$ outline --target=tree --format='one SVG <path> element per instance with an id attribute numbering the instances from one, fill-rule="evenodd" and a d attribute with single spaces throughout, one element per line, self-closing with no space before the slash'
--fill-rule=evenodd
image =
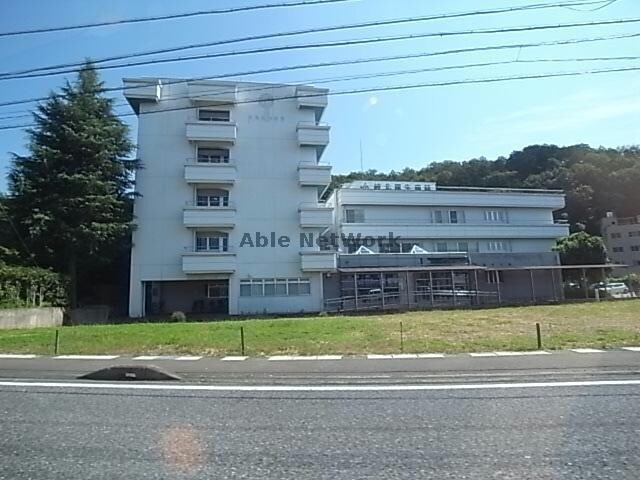
<path id="1" fill-rule="evenodd" d="M 88 61 L 79 72 L 76 80 L 72 83 L 67 82 L 59 94 L 51 94 L 48 99 L 38 106 L 34 116 L 36 127 L 28 131 L 29 140 L 27 157 L 14 154 L 9 176 L 9 208 L 13 221 L 36 258 L 39 265 L 52 267 L 58 271 L 66 272 L 69 277 L 71 306 L 76 306 L 78 270 L 109 261 L 114 251 L 126 244 L 133 226 L 130 206 L 133 184 L 132 172 L 138 165 L 136 160 L 126 159 L 134 148 L 128 137 L 128 127 L 113 114 L 113 100 L 105 97 L 103 85 L 93 65 Z"/>
<path id="2" fill-rule="evenodd" d="M 556 249 L 559 253 L 562 265 L 578 265 L 601 264 L 608 263 L 607 255 L 605 247 L 601 237 L 589 235 L 587 232 L 577 232 L 557 241 Z"/>

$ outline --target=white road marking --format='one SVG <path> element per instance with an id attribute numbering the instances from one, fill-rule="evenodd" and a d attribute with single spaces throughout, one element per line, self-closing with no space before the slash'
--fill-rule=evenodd
<path id="1" fill-rule="evenodd" d="M 640 347 L 622 347 L 622 349 L 635 352 L 640 352 Z"/>
<path id="2" fill-rule="evenodd" d="M 541 388 L 593 387 L 606 386 L 640 386 L 640 379 L 634 380 L 569 381 L 512 383 L 449 384 L 413 385 L 284 385 L 194 385 L 137 383 L 120 383 L 44 382 L 12 381 L 0 381 L 0 386 L 10 387 L 74 389 L 153 390 L 178 391 L 255 391 L 278 392 L 286 391 L 297 392 L 309 392 L 322 391 L 326 392 L 339 391 L 436 391 L 459 390 L 489 390 L 512 389 Z"/>
<path id="3" fill-rule="evenodd" d="M 150 356 L 138 356 L 133 358 L 133 360 L 154 360 L 162 358 L 163 357 L 158 356 L 154 356 L 152 355 Z"/>
<path id="4" fill-rule="evenodd" d="M 431 354 L 427 353 L 425 354 L 418 354 L 418 358 L 445 358 L 445 355 L 443 354 L 439 354 L 435 353 Z"/>
<path id="5" fill-rule="evenodd" d="M 492 352 L 494 353 L 498 356 L 520 356 L 543 355 L 548 355 L 552 353 L 542 350 L 538 350 L 540 351 L 523 351 L 519 352 L 501 351 Z"/>
<path id="6" fill-rule="evenodd" d="M 395 359 L 413 359 L 418 358 L 417 354 L 392 354 L 392 358 Z"/>
<path id="7" fill-rule="evenodd" d="M 380 359 L 392 359 L 393 357 L 392 355 L 388 354 L 382 354 L 384 355 L 378 354 L 369 354 L 368 356 L 367 354 L 367 359 L 373 360 Z"/>
<path id="8" fill-rule="evenodd" d="M 174 360 L 181 361 L 195 361 L 199 360 L 203 358 L 202 356 L 177 356 L 179 357 L 175 357 Z"/>
<path id="9" fill-rule="evenodd" d="M 268 361 L 296 361 L 319 360 L 339 360 L 343 357 L 339 355 L 322 355 L 314 356 L 310 355 L 306 356 L 284 355 L 276 355 L 268 357 Z"/>
<path id="10" fill-rule="evenodd" d="M 34 354 L 0 354 L 0 359 L 30 359 L 35 358 L 38 356 Z"/>
<path id="11" fill-rule="evenodd" d="M 221 357 L 221 361 L 243 361 L 247 359 L 249 357 L 245 356 L 226 356 L 222 358 Z"/>
<path id="12" fill-rule="evenodd" d="M 75 360 L 110 360 L 115 359 L 119 357 L 118 355 L 61 355 L 53 357 L 54 359 Z"/>
<path id="13" fill-rule="evenodd" d="M 472 357 L 493 357 L 497 356 L 495 352 L 480 352 L 478 353 L 470 353 L 468 354 Z"/>
<path id="14" fill-rule="evenodd" d="M 577 353 L 602 353 L 605 351 L 603 350 L 591 348 L 577 348 L 575 349 L 570 349 L 570 351 Z"/>

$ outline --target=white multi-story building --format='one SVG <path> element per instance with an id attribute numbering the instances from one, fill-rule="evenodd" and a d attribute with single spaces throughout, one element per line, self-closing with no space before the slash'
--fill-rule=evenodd
<path id="1" fill-rule="evenodd" d="M 530 267 L 558 266 L 557 254 L 551 250 L 557 238 L 569 234 L 567 225 L 554 222 L 553 211 L 564 207 L 564 194 L 556 191 L 440 187 L 430 182 L 353 182 L 334 191 L 324 203 L 320 199 L 331 180 L 331 167 L 320 162 L 329 140 L 329 127 L 320 122 L 327 103 L 327 91 L 309 86 L 144 78 L 125 80 L 125 96 L 139 117 L 138 152 L 143 168 L 136 175 L 138 197 L 133 208 L 138 227 L 133 236 L 129 309 L 131 317 L 176 311 L 229 314 L 310 312 L 345 306 L 345 300 L 354 296 L 357 309 L 369 294 L 382 294 L 381 302 L 419 304 L 426 294 L 433 306 L 440 296 L 455 303 L 479 303 L 483 290 L 496 291 L 497 298 L 557 298 L 559 281 L 555 270 L 534 270 Z"/>
<path id="2" fill-rule="evenodd" d="M 633 217 L 617 217 L 614 212 L 607 212 L 606 216 L 600 222 L 602 238 L 606 246 L 608 255 L 614 263 L 626 265 L 629 267 L 624 269 L 620 268 L 614 269 L 614 273 L 620 275 L 631 272 L 640 272 L 640 214 Z"/>
<path id="3" fill-rule="evenodd" d="M 329 141 L 329 127 L 320 123 L 327 101 L 326 90 L 305 86 L 207 81 L 180 81 L 169 78 L 124 79 L 126 97 L 138 116 L 138 155 L 143 166 L 136 174 L 137 191 L 141 194 L 135 201 L 134 213 L 138 229 L 133 233 L 129 312 L 133 317 L 176 310 L 227 314 L 319 311 L 323 301 L 321 270 L 335 266 L 316 246 L 300 248 L 299 233 L 318 233 L 333 224 L 332 209 L 319 204 L 319 196 L 330 182 L 331 168 L 319 161 Z"/>

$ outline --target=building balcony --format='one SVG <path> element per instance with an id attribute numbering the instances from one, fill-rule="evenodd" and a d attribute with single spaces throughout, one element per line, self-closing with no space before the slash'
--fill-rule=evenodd
<path id="1" fill-rule="evenodd" d="M 323 150 L 329 143 L 329 134 L 330 128 L 328 125 L 314 122 L 299 122 L 297 126 L 297 137 L 299 146 L 311 147 L 315 147 L 320 150 Z"/>
<path id="2" fill-rule="evenodd" d="M 207 227 L 230 228 L 235 227 L 236 219 L 236 208 L 231 204 L 224 207 L 200 206 L 196 206 L 190 205 L 184 208 L 183 213 L 183 226 L 190 228 Z"/>
<path id="3" fill-rule="evenodd" d="M 316 116 L 317 121 L 321 117 L 323 110 L 327 107 L 328 101 L 327 99 L 328 89 L 318 88 L 307 86 L 298 86 L 296 89 L 296 93 L 298 108 L 310 108 L 317 111 Z"/>
<path id="4" fill-rule="evenodd" d="M 236 256 L 234 252 L 204 251 L 190 251 L 182 254 L 182 269 L 185 274 L 199 274 L 222 273 L 233 273 L 236 269 Z"/>
<path id="5" fill-rule="evenodd" d="M 237 135 L 237 128 L 235 122 L 219 121 L 195 121 L 186 124 L 186 136 L 189 141 L 205 141 L 229 143 L 235 143 Z"/>
<path id="6" fill-rule="evenodd" d="M 456 239 L 464 238 L 485 239 L 495 239 L 542 238 L 555 239 L 569 235 L 569 226 L 565 224 L 544 223 L 538 224 L 474 224 L 470 223 L 448 224 L 437 224 L 433 223 L 411 224 L 404 222 L 384 221 L 386 222 L 344 223 L 340 226 L 344 235 L 379 236 L 388 236 L 390 232 L 403 238 Z"/>
<path id="7" fill-rule="evenodd" d="M 308 186 L 327 187 L 331 182 L 331 166 L 327 164 L 309 164 L 301 163 L 298 167 L 298 181 L 301 186 Z"/>
<path id="8" fill-rule="evenodd" d="M 336 271 L 337 267 L 337 253 L 330 251 L 303 251 L 300 252 L 301 258 L 301 269 L 305 272 L 329 272 Z"/>
<path id="9" fill-rule="evenodd" d="M 330 226 L 333 222 L 333 208 L 324 206 L 317 204 L 302 204 L 299 209 L 300 226 L 304 228 L 324 228 Z"/>
<path id="10" fill-rule="evenodd" d="M 158 80 L 130 79 L 125 78 L 123 81 L 124 85 L 124 95 L 136 113 L 139 113 L 139 107 L 141 102 L 157 102 L 161 99 L 162 83 Z"/>
<path id="11" fill-rule="evenodd" d="M 230 82 L 219 82 L 196 81 L 187 83 L 188 95 L 189 99 L 194 103 L 212 105 L 233 105 L 237 100 L 237 84 Z"/>
<path id="12" fill-rule="evenodd" d="M 195 159 L 188 159 L 185 165 L 185 179 L 188 183 L 223 184 L 231 184 L 235 183 L 237 176 L 237 172 L 235 164 L 231 161 L 228 163 L 204 163 L 196 162 Z"/>

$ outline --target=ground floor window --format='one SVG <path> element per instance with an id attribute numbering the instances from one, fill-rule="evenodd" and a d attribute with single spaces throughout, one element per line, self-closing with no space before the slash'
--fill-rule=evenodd
<path id="1" fill-rule="evenodd" d="M 269 278 L 267 279 L 245 279 L 240 281 L 240 296 L 246 297 L 279 296 L 290 296 L 311 295 L 311 283 L 309 278 Z"/>
<path id="2" fill-rule="evenodd" d="M 502 274 L 500 271 L 487 271 L 486 270 L 485 275 L 486 282 L 491 284 L 502 283 L 504 282 Z"/>

